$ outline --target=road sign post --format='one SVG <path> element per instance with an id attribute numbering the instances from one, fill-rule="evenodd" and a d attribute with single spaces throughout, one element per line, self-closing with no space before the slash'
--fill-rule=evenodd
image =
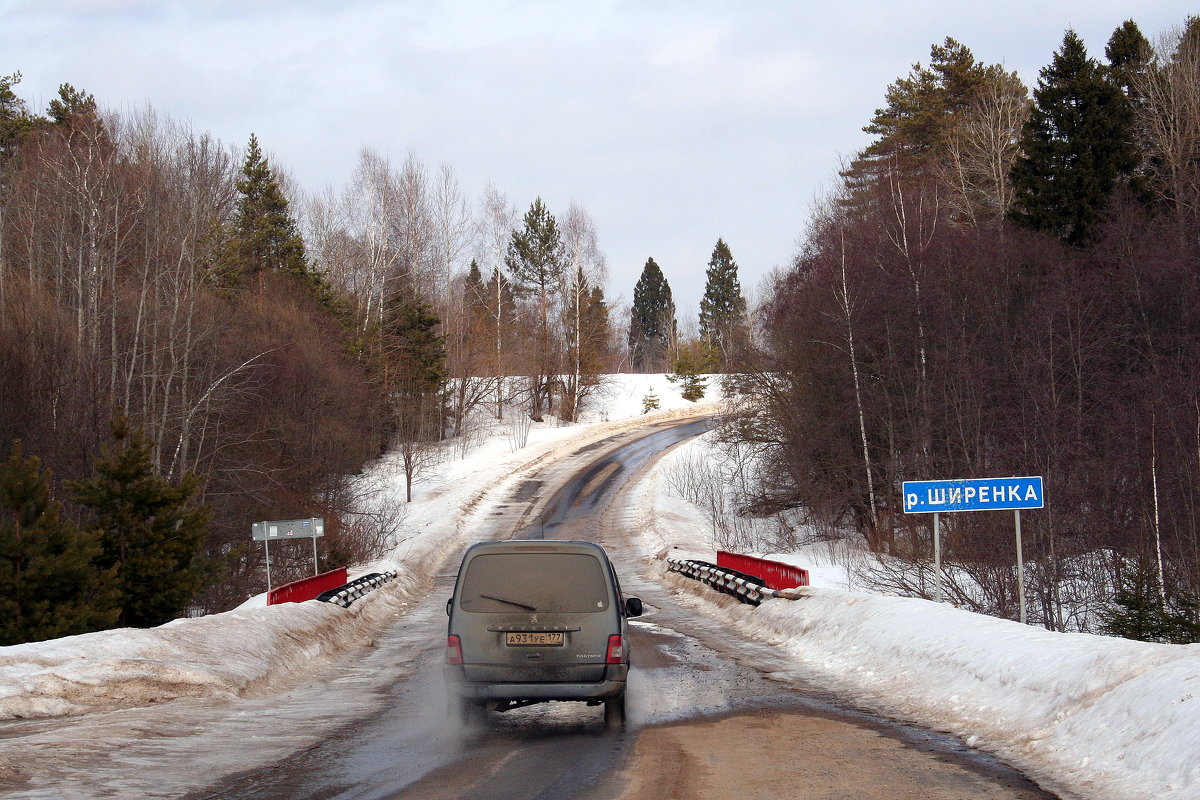
<path id="1" fill-rule="evenodd" d="M 1026 623 L 1026 601 L 1024 583 L 1022 545 L 1021 522 L 1020 509 L 1014 510 L 1015 520 L 1016 551 L 1017 565 L 1017 573 L 1019 604 L 1019 619 L 1022 624 Z"/>
<path id="2" fill-rule="evenodd" d="M 316 538 L 324 535 L 324 518 L 309 518 L 307 519 L 265 521 L 252 523 L 252 540 L 263 542 L 266 552 L 268 591 L 272 589 L 269 548 L 270 542 L 294 539 L 311 538 L 313 544 L 314 576 L 318 575 L 318 566 Z"/>
<path id="3" fill-rule="evenodd" d="M 1026 623 L 1026 603 L 1024 583 L 1020 510 L 1044 508 L 1043 480 L 1041 476 L 903 482 L 902 486 L 904 514 L 933 513 L 935 572 L 935 601 L 942 602 L 942 588 L 939 513 L 946 512 L 1001 510 L 1013 510 L 1015 514 L 1016 555 L 1020 622 Z"/>
<path id="4" fill-rule="evenodd" d="M 934 511 L 933 518 L 934 542 L 935 570 L 935 602 L 942 603 L 941 549 L 940 544 L 940 522 L 938 513 Z"/>

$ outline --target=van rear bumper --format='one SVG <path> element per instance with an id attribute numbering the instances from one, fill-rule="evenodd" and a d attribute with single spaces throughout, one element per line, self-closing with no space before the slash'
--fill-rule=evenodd
<path id="1" fill-rule="evenodd" d="M 625 691 L 627 683 L 628 665 L 607 665 L 604 681 L 584 683 L 558 682 L 541 682 L 537 683 L 501 682 L 478 683 L 465 681 L 461 667 L 449 666 L 444 669 L 448 693 L 470 701 L 507 700 L 598 700 L 619 696 Z"/>

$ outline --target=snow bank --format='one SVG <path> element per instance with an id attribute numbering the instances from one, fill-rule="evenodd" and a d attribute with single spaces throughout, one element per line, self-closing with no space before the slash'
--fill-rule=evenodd
<path id="1" fill-rule="evenodd" d="M 413 596 L 414 578 L 404 575 L 348 608 L 312 601 L 229 612 L 208 617 L 177 620 L 154 629 L 120 629 L 0 648 L 0 719 L 73 715 L 95 710 L 142 706 L 186 696 L 248 695 L 283 688 L 371 633 Z"/>

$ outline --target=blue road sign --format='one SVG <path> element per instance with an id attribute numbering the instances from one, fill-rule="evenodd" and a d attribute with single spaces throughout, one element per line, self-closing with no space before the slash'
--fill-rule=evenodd
<path id="1" fill-rule="evenodd" d="M 1033 509 L 1044 507 L 1044 498 L 1042 476 L 1018 477 L 929 481 L 912 481 L 903 483 L 904 513 L 916 513 Z"/>

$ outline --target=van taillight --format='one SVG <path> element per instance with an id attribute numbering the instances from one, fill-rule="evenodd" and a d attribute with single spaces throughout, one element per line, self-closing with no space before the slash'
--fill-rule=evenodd
<path id="1" fill-rule="evenodd" d="M 449 635 L 447 639 L 446 658 L 446 663 L 452 665 L 459 665 L 463 664 L 463 656 L 461 646 L 460 637 L 456 635 Z"/>
<path id="2" fill-rule="evenodd" d="M 623 637 L 619 634 L 615 634 L 610 636 L 608 644 L 606 659 L 606 663 L 611 664 L 618 664 L 623 663 L 624 657 Z"/>

